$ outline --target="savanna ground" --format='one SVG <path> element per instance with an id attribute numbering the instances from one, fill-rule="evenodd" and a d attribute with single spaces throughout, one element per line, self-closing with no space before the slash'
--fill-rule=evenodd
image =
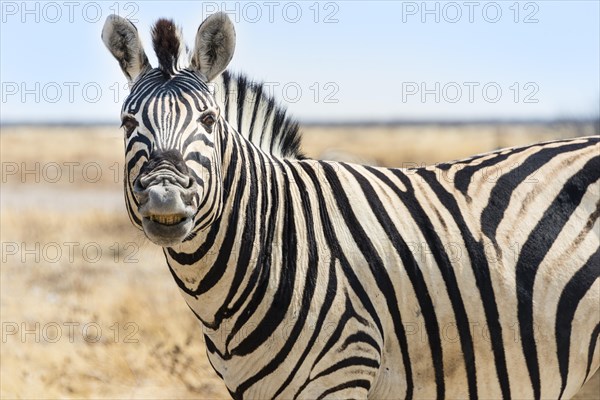
<path id="1" fill-rule="evenodd" d="M 116 127 L 3 127 L 1 135 L 2 180 L 0 225 L 2 248 L 1 287 L 1 318 L 2 324 L 0 397 L 5 398 L 177 398 L 212 399 L 229 398 L 225 388 L 208 363 L 200 328 L 179 294 L 163 259 L 162 251 L 131 226 L 125 211 L 122 188 L 123 151 L 121 131 Z M 415 166 L 456 159 L 502 147 L 553 139 L 598 133 L 593 125 L 556 124 L 550 125 L 433 125 L 338 127 L 308 127 L 304 129 L 304 151 L 308 156 L 345 159 L 388 166 Z M 600 373 L 579 394 L 578 399 L 600 399 Z"/>

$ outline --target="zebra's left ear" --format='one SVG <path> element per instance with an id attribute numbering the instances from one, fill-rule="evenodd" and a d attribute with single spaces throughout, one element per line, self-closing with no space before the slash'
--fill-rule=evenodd
<path id="1" fill-rule="evenodd" d="M 227 66 L 232 59 L 235 47 L 235 30 L 233 24 L 227 15 L 221 11 L 208 17 L 200 26 L 196 35 L 195 44 L 191 60 L 191 67 L 205 76 L 209 82 L 218 76 Z"/>

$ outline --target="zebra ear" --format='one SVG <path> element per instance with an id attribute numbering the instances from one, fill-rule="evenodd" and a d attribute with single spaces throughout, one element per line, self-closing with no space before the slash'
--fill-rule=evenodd
<path id="1" fill-rule="evenodd" d="M 226 68 L 233 56 L 235 45 L 235 30 L 233 24 L 227 15 L 221 11 L 208 17 L 200 26 L 197 33 L 191 61 L 191 67 L 205 76 L 209 82 L 218 76 Z"/>
<path id="2" fill-rule="evenodd" d="M 108 49 L 118 61 L 124 74 L 131 84 L 148 68 L 152 68 L 144 51 L 137 29 L 129 20 L 113 14 L 108 16 L 104 25 L 101 36 L 104 43 Z"/>

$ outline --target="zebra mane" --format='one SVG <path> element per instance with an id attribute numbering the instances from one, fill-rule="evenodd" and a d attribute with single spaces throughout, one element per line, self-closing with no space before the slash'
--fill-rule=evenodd
<path id="1" fill-rule="evenodd" d="M 165 75 L 172 76 L 179 70 L 186 67 L 189 61 L 188 49 L 183 40 L 181 28 L 176 26 L 172 20 L 164 19 L 159 19 L 151 30 L 153 46 L 159 63 L 159 68 Z"/>
<path id="2" fill-rule="evenodd" d="M 297 159 L 305 158 L 300 150 L 301 135 L 299 129 L 299 123 L 294 119 L 288 116 L 286 108 L 277 102 L 273 95 L 264 90 L 264 84 L 252 81 L 242 74 L 233 74 L 225 70 L 221 75 L 214 79 L 212 83 L 215 97 L 228 123 L 255 145 L 270 154 L 279 157 Z M 152 36 L 153 46 L 159 62 L 159 68 L 167 78 L 171 78 L 181 70 L 189 66 L 189 51 L 183 40 L 182 30 L 171 20 L 165 19 L 159 19 L 152 29 Z"/>
<path id="3" fill-rule="evenodd" d="M 270 154 L 278 157 L 294 159 L 301 159 L 305 158 L 300 149 L 301 141 L 301 135 L 298 122 L 287 114 L 286 108 L 276 101 L 275 97 L 266 91 L 263 83 L 255 82 L 249 79 L 244 74 L 225 71 L 211 83 L 214 87 L 214 95 L 228 123 L 257 147 Z"/>

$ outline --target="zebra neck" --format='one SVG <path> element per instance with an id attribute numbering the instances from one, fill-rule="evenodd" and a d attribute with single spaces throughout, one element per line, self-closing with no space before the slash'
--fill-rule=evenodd
<path id="1" fill-rule="evenodd" d="M 189 306 L 206 327 L 217 330 L 226 319 L 228 324 L 232 324 L 247 305 L 250 298 L 260 297 L 261 301 L 266 301 L 273 293 L 275 285 L 269 283 L 273 276 L 278 277 L 281 266 L 282 247 L 283 226 L 286 222 L 286 202 L 290 202 L 285 166 L 286 161 L 271 157 L 253 145 L 242 135 L 225 131 L 221 139 L 223 208 L 221 215 L 214 223 L 177 248 L 166 249 L 165 254 L 171 271 Z"/>

